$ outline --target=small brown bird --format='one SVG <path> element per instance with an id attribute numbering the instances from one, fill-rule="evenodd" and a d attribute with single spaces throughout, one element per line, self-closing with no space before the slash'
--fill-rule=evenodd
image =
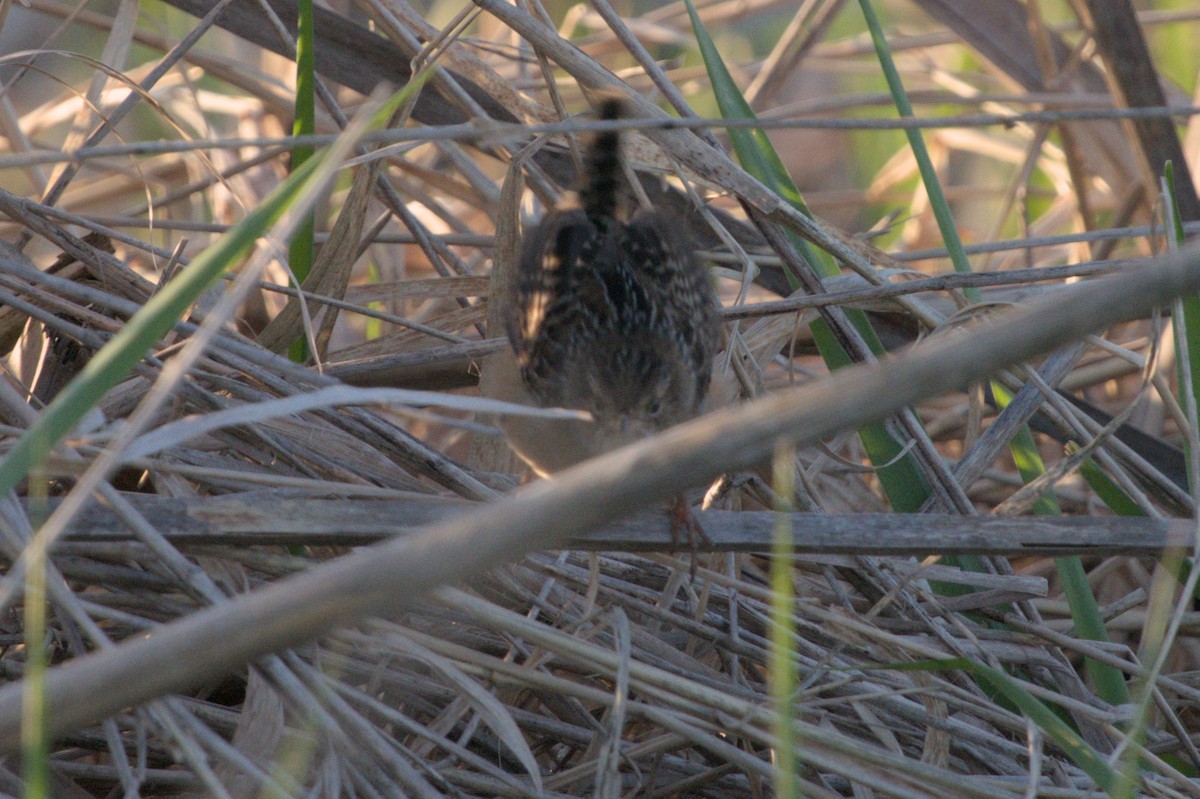
<path id="1" fill-rule="evenodd" d="M 543 476 L 695 417 L 708 390 L 720 337 L 716 299 L 705 273 L 682 235 L 680 223 L 651 210 L 632 211 L 625 191 L 619 131 L 596 133 L 587 154 L 583 187 L 550 212 L 526 235 L 517 270 L 513 300 L 506 326 L 522 385 L 537 405 L 589 411 L 595 423 L 559 422 L 511 417 L 501 424 L 515 450 Z M 703 535 L 681 496 L 672 507 L 672 533 L 677 538 L 681 526 L 692 536 Z M 618 119 L 626 113 L 622 101 L 605 98 L 598 108 L 599 119 Z"/>

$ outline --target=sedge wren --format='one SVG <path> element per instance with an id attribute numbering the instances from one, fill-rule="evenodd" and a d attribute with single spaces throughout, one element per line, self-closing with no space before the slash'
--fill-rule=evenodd
<path id="1" fill-rule="evenodd" d="M 680 221 L 648 209 L 634 210 L 626 189 L 619 131 L 598 131 L 587 150 L 581 187 L 552 210 L 525 236 L 506 325 L 521 386 L 537 405 L 584 410 L 591 414 L 593 422 L 561 422 L 509 417 L 501 424 L 514 449 L 543 476 L 695 417 L 708 390 L 721 334 L 716 299 L 706 275 L 682 233 Z M 672 533 L 678 542 L 679 527 L 703 535 L 681 496 L 672 507 Z M 606 97 L 599 105 L 598 118 L 611 121 L 626 114 L 621 100 Z"/>

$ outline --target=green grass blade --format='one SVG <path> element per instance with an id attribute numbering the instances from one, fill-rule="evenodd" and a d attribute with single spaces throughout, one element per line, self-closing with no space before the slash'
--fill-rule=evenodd
<path id="1" fill-rule="evenodd" d="M 893 510 L 904 513 L 918 512 L 929 497 L 929 489 L 912 454 L 901 455 L 903 448 L 882 424 L 874 424 L 858 429 L 859 437 L 871 462 L 876 465 L 876 474 Z M 853 361 L 842 348 L 825 322 L 818 319 L 812 323 L 812 332 L 821 355 L 831 372 L 852 365 Z M 860 332 L 873 352 L 881 352 L 883 348 L 862 311 L 848 311 L 846 315 Z"/>
<path id="2" fill-rule="evenodd" d="M 1186 353 L 1191 379 L 1190 393 L 1194 396 L 1200 396 L 1200 297 L 1192 295 L 1180 298 L 1178 302 L 1182 309 L 1181 318 L 1175 322 L 1176 352 Z M 1176 194 L 1174 168 L 1170 161 L 1164 165 L 1163 185 L 1165 222 L 1168 233 L 1168 245 L 1171 250 L 1177 250 L 1186 237 L 1174 200 Z M 1183 407 L 1187 407 L 1184 392 L 1186 378 L 1182 362 L 1178 362 L 1178 397 Z M 1189 485 L 1194 484 L 1197 475 L 1191 474 L 1191 457 L 1187 460 L 1189 472 Z M 1188 446 L 1185 438 L 1184 447 Z"/>
<path id="3" fill-rule="evenodd" d="M 1119 782 L 1118 773 L 1061 718 L 1003 671 L 977 663 L 970 663 L 963 668 L 988 684 L 1017 707 L 1082 770 L 1089 775 L 1099 788 L 1112 796 Z"/>
<path id="4" fill-rule="evenodd" d="M 1077 634 L 1088 641 L 1111 642 L 1098 604 L 1088 582 L 1082 562 L 1077 556 L 1061 556 L 1054 559 L 1056 569 L 1062 582 Z M 1095 686 L 1098 695 L 1111 705 L 1121 705 L 1129 702 L 1130 694 L 1123 673 L 1111 666 L 1085 657 L 1085 667 Z M 1028 427 L 1022 426 L 1015 436 L 1010 448 L 1016 465 L 1023 480 L 1028 483 L 1040 477 L 1046 469 Z M 1052 494 L 1045 494 L 1033 506 L 1035 515 L 1060 516 L 1060 507 Z M 993 391 L 998 407 L 1004 409 L 1014 397 L 1002 386 L 994 382 Z"/>
<path id="5" fill-rule="evenodd" d="M 771 600 L 771 630 L 768 669 L 771 697 L 775 712 L 775 796 L 787 799 L 798 796 L 793 717 L 793 699 L 798 683 L 796 667 L 792 654 L 794 630 L 794 542 L 792 497 L 795 491 L 795 452 L 791 446 L 780 446 L 776 451 L 773 463 L 776 502 L 770 566 Z"/>
<path id="6" fill-rule="evenodd" d="M 207 289 L 250 250 L 254 244 L 298 199 L 318 190 L 323 179 L 320 169 L 328 155 L 328 151 L 311 158 L 271 192 L 254 210 L 206 249 L 149 300 L 109 342 L 96 353 L 76 378 L 61 391 L 0 462 L 0 494 L 12 490 L 112 387 L 124 377 Z M 366 127 L 377 128 L 386 124 L 399 106 L 420 90 L 424 79 L 415 79 L 380 107 Z"/>
<path id="7" fill-rule="evenodd" d="M 1075 626 L 1076 635 L 1090 641 L 1107 642 L 1111 641 L 1100 610 L 1087 579 L 1086 572 L 1079 557 L 1060 557 L 1054 559 L 1055 566 L 1061 580 Z M 1123 673 L 1114 667 L 1085 657 L 1085 667 L 1095 686 L 1098 695 L 1111 705 L 1121 705 L 1130 702 L 1130 692 Z"/>
<path id="8" fill-rule="evenodd" d="M 739 160 L 745 170 L 808 217 L 811 213 L 766 134 L 761 128 L 730 128 L 729 134 Z M 691 0 L 685 0 L 700 51 L 723 118 L 745 120 L 754 120 L 756 116 L 733 79 L 713 41 L 702 24 Z M 825 278 L 839 274 L 840 270 L 827 253 L 816 251 L 804 240 L 796 236 L 791 236 L 793 243 L 804 258 Z M 794 290 L 800 288 L 793 275 L 787 274 Z"/>
<path id="9" fill-rule="evenodd" d="M 966 273 L 971 269 L 952 214 L 920 130 L 910 127 L 905 132 L 934 214 L 955 270 Z M 1055 560 L 1078 633 L 1091 640 L 1110 641 L 1099 610 L 1079 558 L 1063 557 Z M 914 116 L 912 107 L 896 67 L 878 17 L 870 0 L 859 0 L 880 64 L 899 115 L 904 119 Z M 1111 666 L 1088 660 L 1085 665 L 1102 698 L 1113 704 L 1124 704 L 1130 696 L 1123 675 Z M 1024 480 L 1031 481 L 1044 474 L 1044 467 L 1029 428 L 1023 425 L 1010 444 L 1010 449 Z M 1053 497 L 1046 495 L 1034 506 L 1035 514 L 1058 515 L 1060 511 Z M 998 382 L 992 382 L 993 393 L 1001 410 L 1011 397 Z M 977 302 L 981 296 L 978 290 L 966 290 L 966 297 Z"/>
<path id="10" fill-rule="evenodd" d="M 1090 488 L 1104 503 L 1111 510 L 1119 516 L 1144 516 L 1144 513 L 1138 505 L 1090 459 L 1082 463 L 1080 469 L 1081 474 Z M 1066 448 L 1068 455 L 1074 454 L 1080 447 L 1074 443 L 1069 443 Z"/>
<path id="11" fill-rule="evenodd" d="M 901 456 L 903 449 L 882 424 L 865 427 L 858 433 L 871 462 L 879 466 L 878 475 L 886 495 L 895 510 L 902 512 L 918 511 L 928 497 L 928 489 L 912 455 Z M 732 128 L 730 135 L 739 160 L 746 170 L 804 214 L 812 216 L 764 130 L 757 128 Z M 756 119 L 753 111 L 745 100 L 696 12 L 691 0 L 685 0 L 700 51 L 723 117 L 729 119 Z M 818 319 L 811 328 L 820 353 L 830 369 L 835 370 L 852 363 L 824 321 Z M 789 238 L 800 254 L 823 278 L 840 274 L 838 266 L 828 254 L 812 247 L 804 240 L 789 232 Z M 845 314 L 874 353 L 883 353 L 883 347 L 863 312 L 848 309 Z M 794 289 L 799 286 L 793 275 L 787 274 Z"/>
<path id="12" fill-rule="evenodd" d="M 971 269 L 944 193 L 938 180 L 921 131 L 915 128 L 906 128 L 905 133 L 916 161 L 934 214 L 955 270 L 966 273 Z M 860 5 L 870 33 L 878 59 L 899 115 L 903 118 L 912 118 L 914 113 L 893 59 L 879 20 L 870 0 L 860 0 Z M 964 293 L 972 302 L 980 300 L 979 289 L 969 288 Z"/>
<path id="13" fill-rule="evenodd" d="M 1140 770 L 1139 747 L 1145 742 L 1155 705 L 1156 681 L 1164 665 L 1163 655 L 1174 644 L 1169 632 L 1176 602 L 1187 603 L 1191 597 L 1177 596 L 1178 582 L 1182 578 L 1185 591 L 1195 593 L 1197 586 L 1181 552 L 1169 550 L 1163 554 L 1150 586 L 1150 597 L 1137 653 L 1138 660 L 1146 666 L 1146 672 L 1134 680 L 1134 713 L 1127 734 L 1135 744 L 1126 747 L 1117 763 L 1119 781 L 1114 795 L 1122 799 L 1132 799 L 1140 794 L 1137 788 Z M 1180 404 L 1187 413 L 1192 433 L 1185 437 L 1189 482 L 1195 494 L 1197 477 L 1192 459 L 1195 455 L 1196 400 L 1197 352 L 1195 309 L 1196 296 L 1176 299 L 1173 317 L 1179 375 L 1177 392 Z M 1169 251 L 1177 251 L 1183 240 L 1183 231 L 1177 208 L 1173 165 L 1168 161 L 1161 179 L 1162 203 Z"/>
<path id="14" fill-rule="evenodd" d="M 299 0 L 296 69 L 296 95 L 294 103 L 293 136 L 315 134 L 314 12 L 311 0 Z M 314 259 L 315 235 L 315 214 L 310 210 L 295 231 L 289 244 L 289 266 L 298 286 L 303 285 L 310 272 Z M 303 363 L 309 356 L 307 340 L 302 334 L 289 348 L 289 356 L 294 362 Z M 313 147 L 299 146 L 292 149 L 290 169 L 294 170 L 303 165 L 314 153 Z"/>
<path id="15" fill-rule="evenodd" d="M 882 665 L 878 668 L 901 671 L 938 671 L 961 670 L 978 677 L 981 684 L 992 692 L 1003 697 L 1030 720 L 1082 770 L 1090 776 L 1099 788 L 1111 795 L 1118 789 L 1119 774 L 1051 708 L 1031 694 L 1018 682 L 1003 671 L 966 658 L 948 658 Z"/>
<path id="16" fill-rule="evenodd" d="M 25 477 L 43 455 L 66 436 L 95 402 L 125 376 L 201 295 L 204 291 L 252 248 L 258 237 L 280 218 L 296 198 L 315 188 L 312 178 L 323 161 L 319 156 L 311 159 L 274 190 L 244 219 L 204 251 L 147 302 L 111 340 L 95 354 L 81 372 L 47 407 L 34 425 L 23 435 L 0 463 L 0 493 L 11 490 Z"/>
<path id="17" fill-rule="evenodd" d="M 21 768 L 25 799 L 43 799 L 50 795 L 49 744 L 45 703 L 45 677 L 48 666 L 46 626 L 47 618 L 46 579 L 46 562 L 43 551 L 33 548 L 26 566 L 23 623 L 24 627 L 25 667 L 22 681 L 21 750 Z"/>

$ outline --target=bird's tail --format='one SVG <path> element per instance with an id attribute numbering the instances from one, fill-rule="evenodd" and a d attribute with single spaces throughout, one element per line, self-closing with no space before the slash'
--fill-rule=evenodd
<path id="1" fill-rule="evenodd" d="M 616 130 L 604 130 L 596 133 L 585 158 L 585 175 L 580 193 L 583 207 L 587 215 L 592 218 L 616 216 L 622 169 L 620 143 L 620 132 Z M 628 109 L 623 99 L 613 96 L 602 99 L 597 109 L 597 119 L 602 120 L 615 120 L 626 116 Z"/>

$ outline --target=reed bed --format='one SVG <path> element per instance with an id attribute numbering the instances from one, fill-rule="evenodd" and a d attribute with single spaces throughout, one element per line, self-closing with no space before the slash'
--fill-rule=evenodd
<path id="1" fill-rule="evenodd" d="M 529 553 L 477 538 L 483 568 L 459 575 L 441 543 L 472 548 L 456 519 L 512 531 L 510 493 L 535 510 L 558 489 L 534 484 L 503 442 L 479 376 L 504 343 L 500 312 L 521 228 L 573 186 L 590 94 L 624 90 L 639 103 L 626 147 L 642 200 L 677 216 L 711 270 L 727 315 L 712 437 L 754 446 L 734 407 L 830 380 L 824 329 L 846 347 L 845 361 L 893 361 L 855 336 L 855 313 L 870 321 L 884 347 L 985 346 L 993 319 L 1183 248 L 1200 218 L 1188 165 L 1200 164 L 1193 47 L 1200 11 L 1133 9 L 1128 3 L 884 3 L 884 32 L 917 121 L 899 121 L 859 7 L 844 2 L 708 1 L 695 10 L 757 123 L 733 121 L 685 3 L 455 4 L 370 0 L 318 8 L 299 83 L 314 86 L 307 162 L 295 155 L 297 5 L 290 0 L 83 4 L 31 0 L 29 9 L 1 4 L 10 51 L 0 65 L 0 343 L 0 480 L 2 796 L 222 796 L 1172 797 L 1200 795 L 1200 619 L 1192 602 L 1191 379 L 1185 303 L 1131 320 L 894 411 L 875 429 L 897 447 L 881 460 L 863 429 L 829 420 L 820 441 L 753 454 L 716 480 L 689 484 L 713 546 L 674 552 L 653 485 L 721 472 L 728 463 L 676 457 L 682 440 L 563 479 L 578 512 L 527 519 L 539 542 L 571 532 L 575 542 Z M 756 124 L 765 131 L 816 220 L 790 206 L 735 145 Z M 411 557 L 390 587 L 347 579 L 375 541 L 410 539 Z M 1041 553 L 1036 535 L 1076 516 L 1097 518 L 1096 528 L 1071 528 Z M 819 515 L 871 549 L 803 531 Z M 934 189 L 904 136 L 918 129 L 939 182 Z M 964 247 L 959 257 L 936 221 L 942 193 Z M 1004 518 L 1030 522 L 1021 544 L 989 537 Z M 822 276 L 801 241 L 836 258 L 840 274 Z M 291 596 L 248 623 L 254 600 Z M 461 578 L 426 592 L 421 573 Z M 136 654 L 164 640 L 152 670 Z M 593 520 L 609 522 L 590 543 L 578 537 Z M 771 541 L 793 525 L 798 546 Z"/>

